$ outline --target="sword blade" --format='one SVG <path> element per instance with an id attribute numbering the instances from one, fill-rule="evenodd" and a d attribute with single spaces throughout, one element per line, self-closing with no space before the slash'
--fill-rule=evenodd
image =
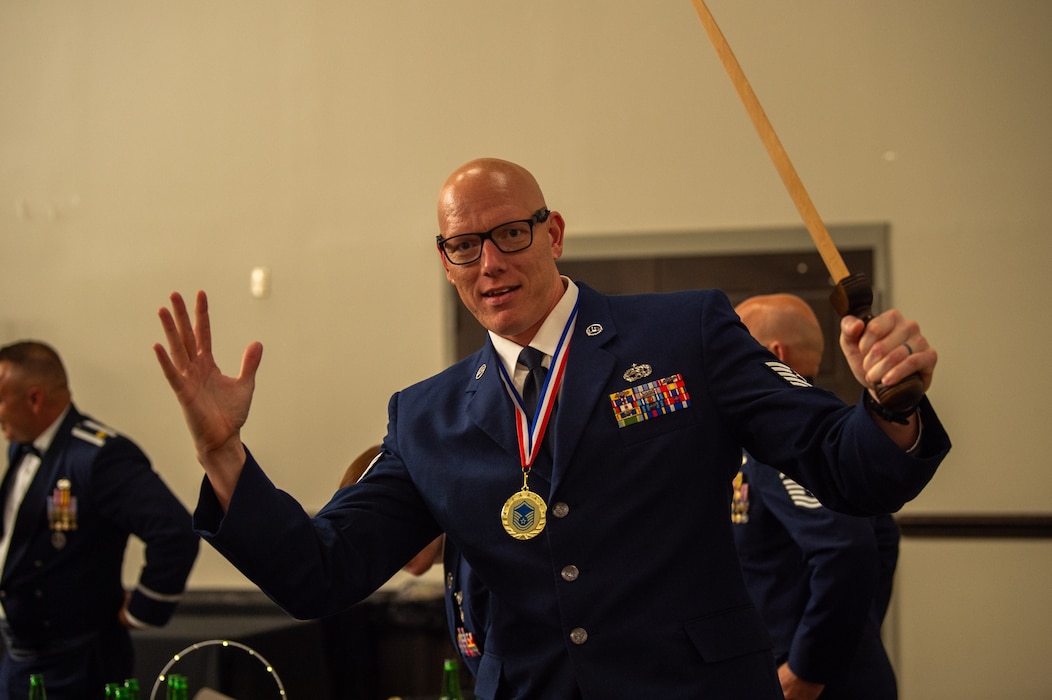
<path id="1" fill-rule="evenodd" d="M 799 213 L 821 257 L 834 281 L 839 282 L 849 276 L 849 272 L 802 182 L 726 39 L 703 0 L 692 0 L 695 9 L 725 70 L 740 98 L 771 159 Z"/>

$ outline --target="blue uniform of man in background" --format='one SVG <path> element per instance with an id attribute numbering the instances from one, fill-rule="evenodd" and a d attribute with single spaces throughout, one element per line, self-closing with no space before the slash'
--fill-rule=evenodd
<path id="1" fill-rule="evenodd" d="M 30 673 L 42 673 L 50 700 L 84 700 L 101 696 L 105 682 L 122 682 L 134 673 L 134 651 L 129 629 L 165 625 L 175 610 L 198 552 L 199 540 L 191 528 L 190 514 L 152 468 L 144 452 L 125 436 L 79 412 L 73 404 L 62 360 L 50 346 L 36 341 L 23 341 L 0 348 L 0 428 L 9 443 L 9 465 L 0 489 L 3 523 L 0 529 L 0 630 L 6 650 L 0 668 L 0 700 L 27 697 Z M 131 534 L 145 542 L 145 561 L 135 587 L 126 593 L 121 581 L 124 555 Z"/>
<path id="2" fill-rule="evenodd" d="M 898 554 L 899 530 L 892 516 L 854 517 L 829 510 L 796 481 L 744 454 L 742 469 L 735 481 L 732 514 L 733 529 L 747 587 L 770 632 L 785 697 L 792 700 L 811 699 L 893 700 L 897 695 L 895 675 L 881 640 L 881 626 L 888 606 Z M 796 296 L 781 294 L 752 297 L 735 308 L 752 335 L 788 366 L 806 378 L 817 374 L 824 343 L 818 320 L 806 302 Z"/>

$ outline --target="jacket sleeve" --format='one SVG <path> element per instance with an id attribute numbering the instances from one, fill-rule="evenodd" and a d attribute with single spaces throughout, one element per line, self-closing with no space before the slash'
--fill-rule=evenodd
<path id="1" fill-rule="evenodd" d="M 788 658 L 789 667 L 799 676 L 808 681 L 827 684 L 843 674 L 856 650 L 869 616 L 880 578 L 880 556 L 871 519 L 844 515 L 825 508 L 810 494 L 788 477 L 774 470 L 757 465 L 750 481 L 751 489 L 763 489 L 765 504 L 798 548 L 807 574 L 810 594 L 792 637 Z"/>
<path id="2" fill-rule="evenodd" d="M 862 405 L 849 406 L 829 391 L 811 386 L 755 341 L 738 319 L 724 294 L 713 294 L 702 310 L 701 326 L 704 334 L 703 365 L 709 395 L 739 443 L 760 461 L 782 471 L 814 492 L 825 506 L 852 515 L 872 515 L 895 512 L 923 489 L 950 448 L 949 440 L 927 398 L 919 406 L 923 429 L 921 443 L 914 455 L 902 450 L 883 433 Z"/>
<path id="3" fill-rule="evenodd" d="M 291 495 L 275 487 L 250 452 L 225 514 L 205 477 L 192 521 L 197 532 L 286 612 L 297 619 L 312 619 L 340 612 L 371 594 L 441 532 L 395 456 L 387 452 L 360 481 L 339 490 L 317 514 L 311 517 Z"/>
<path id="4" fill-rule="evenodd" d="M 199 548 L 199 539 L 192 529 L 190 514 L 153 469 L 144 453 L 133 443 L 125 438 L 110 439 L 100 452 L 93 468 L 94 489 L 101 501 L 107 504 L 103 515 L 122 529 L 135 535 L 145 544 L 145 560 L 128 605 L 128 611 L 133 623 L 149 626 L 159 626 L 167 623 L 182 595 Z"/>

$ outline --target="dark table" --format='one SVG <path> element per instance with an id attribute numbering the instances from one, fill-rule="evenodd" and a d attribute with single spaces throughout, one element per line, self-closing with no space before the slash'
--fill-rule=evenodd
<path id="1" fill-rule="evenodd" d="M 436 697 L 441 683 L 443 659 L 457 656 L 446 627 L 444 603 L 442 597 L 405 597 L 400 591 L 382 589 L 368 599 L 335 616 L 307 622 L 293 620 L 258 591 L 189 591 L 167 627 L 133 632 L 137 654 L 136 671 L 146 699 L 162 669 L 188 676 L 191 697 L 203 686 L 241 700 L 264 700 L 279 697 L 277 682 L 261 659 L 269 662 L 290 700 L 385 700 L 393 696 L 416 700 Z M 254 656 L 240 646 L 198 645 L 172 664 L 173 657 L 193 644 L 226 639 L 253 650 Z M 469 695 L 474 682 L 466 671 L 462 673 L 462 684 Z"/>

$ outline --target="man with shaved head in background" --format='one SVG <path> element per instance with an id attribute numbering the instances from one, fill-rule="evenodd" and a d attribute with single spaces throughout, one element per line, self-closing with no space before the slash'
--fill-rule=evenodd
<path id="1" fill-rule="evenodd" d="M 881 639 L 881 626 L 888 607 L 898 554 L 899 530 L 892 516 L 884 514 L 866 518 L 848 516 L 828 509 L 788 475 L 767 467 L 746 453 L 736 484 L 732 518 L 735 538 L 747 587 L 771 634 L 783 693 L 788 700 L 868 700 L 893 700 L 897 695 L 896 678 Z M 809 382 L 818 374 L 824 346 L 823 333 L 813 310 L 802 298 L 785 293 L 750 297 L 735 308 L 752 335 L 782 362 Z"/>

